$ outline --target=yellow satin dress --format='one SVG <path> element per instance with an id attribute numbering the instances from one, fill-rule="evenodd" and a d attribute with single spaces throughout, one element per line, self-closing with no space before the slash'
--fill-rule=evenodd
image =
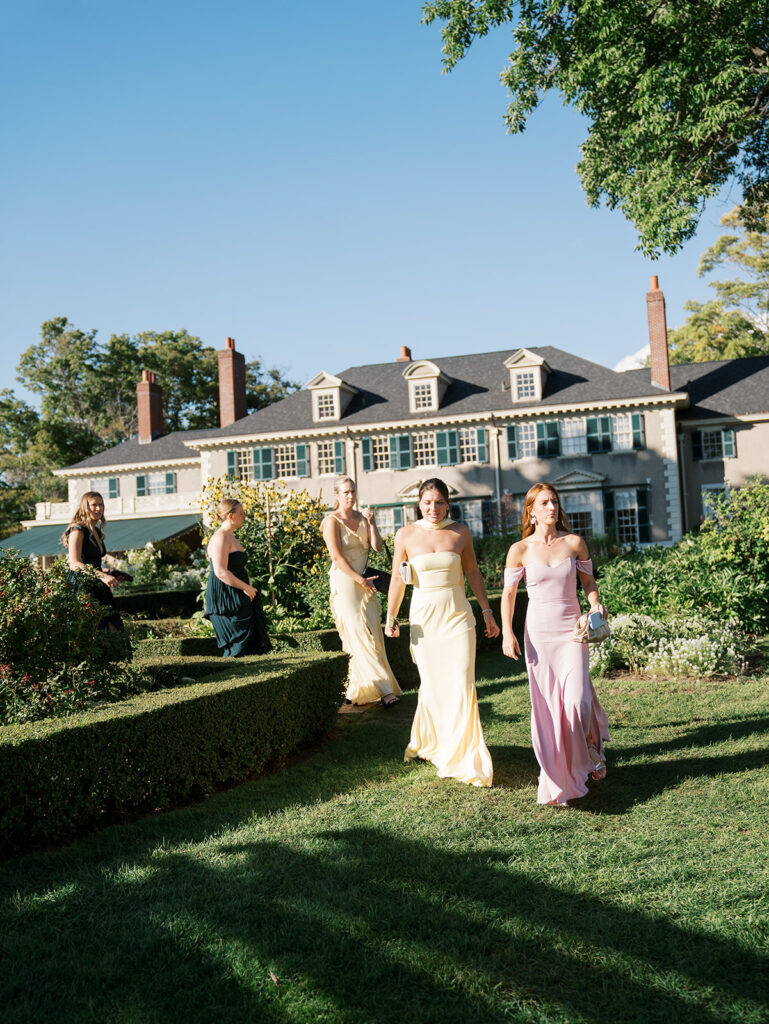
<path id="1" fill-rule="evenodd" d="M 450 777 L 478 787 L 491 787 L 493 776 L 492 760 L 482 734 L 475 683 L 476 624 L 469 602 L 465 595 L 460 554 L 452 552 L 432 552 L 413 556 L 410 560 L 413 589 L 410 610 L 410 636 L 412 655 L 420 673 L 420 687 L 417 708 L 404 760 L 417 758 L 430 761 L 437 767 L 439 777 Z"/>
<path id="2" fill-rule="evenodd" d="M 376 596 L 368 593 L 363 587 L 332 565 L 329 576 L 331 609 L 344 651 L 350 658 L 346 698 L 356 705 L 374 702 L 391 693 L 400 696 L 402 692 L 392 672 L 385 649 L 381 623 L 380 605 Z M 340 527 L 340 542 L 345 559 L 355 572 L 362 575 L 368 562 L 368 530 L 365 521 L 361 521 L 356 532 L 338 520 Z"/>

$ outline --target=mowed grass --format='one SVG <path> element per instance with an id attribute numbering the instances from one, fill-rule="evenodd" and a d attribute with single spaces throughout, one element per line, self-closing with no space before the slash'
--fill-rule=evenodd
<path id="1" fill-rule="evenodd" d="M 539 807 L 535 802 L 537 767 L 530 749 L 528 692 L 521 670 L 498 654 L 479 659 L 481 713 L 496 772 L 494 789 L 478 790 L 436 777 L 432 765 L 401 762 L 416 697 L 409 693 L 396 710 L 341 715 L 331 737 L 281 770 L 177 812 L 105 830 L 66 848 L 2 863 L 0 1017 L 4 1024 L 94 1021 L 124 1024 L 330 1022 L 445 1024 L 476 1022 L 769 1022 L 767 817 L 769 730 L 768 677 L 706 682 L 596 681 L 612 727 L 608 778 L 569 809 Z"/>

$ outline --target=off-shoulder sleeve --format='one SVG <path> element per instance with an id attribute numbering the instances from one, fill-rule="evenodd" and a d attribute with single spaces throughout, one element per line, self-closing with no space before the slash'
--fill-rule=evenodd
<path id="1" fill-rule="evenodd" d="M 504 587 L 508 587 L 516 585 L 524 576 L 526 568 L 522 567 L 506 568 L 504 570 Z"/>
<path id="2" fill-rule="evenodd" d="M 593 575 L 593 569 L 592 560 L 589 558 L 585 560 L 575 560 L 576 569 L 581 572 L 589 575 Z"/>

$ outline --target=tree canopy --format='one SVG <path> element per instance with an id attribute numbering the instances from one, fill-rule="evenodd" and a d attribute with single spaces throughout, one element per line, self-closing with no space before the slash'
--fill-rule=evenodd
<path id="1" fill-rule="evenodd" d="M 753 218 L 754 230 L 748 230 L 740 210 L 735 209 L 721 219 L 721 223 L 733 230 L 722 237 L 702 255 L 698 270 L 699 277 L 708 274 L 720 267 L 730 267 L 741 275 L 730 280 L 710 282 L 719 298 L 702 303 L 689 300 L 684 307 L 690 314 L 685 324 L 669 333 L 670 360 L 674 363 L 696 362 L 769 354 L 769 208 L 765 207 L 761 215 Z"/>
<path id="2" fill-rule="evenodd" d="M 676 251 L 694 234 L 705 203 L 733 179 L 741 189 L 746 224 L 769 198 L 769 6 L 762 0 L 559 0 L 429 0 L 423 6 L 423 22 L 442 21 L 444 68 L 451 71 L 476 39 L 501 26 L 511 26 L 515 46 L 500 77 L 512 96 L 505 117 L 509 132 L 520 133 L 548 90 L 558 90 L 565 102 L 587 118 L 589 127 L 578 168 L 588 203 L 621 210 L 639 232 L 639 248 L 651 257 Z"/>
<path id="3" fill-rule="evenodd" d="M 99 342 L 95 331 L 82 331 L 62 316 L 41 325 L 41 340 L 23 351 L 17 369 L 17 379 L 41 399 L 39 412 L 7 389 L 0 392 L 0 536 L 14 531 L 20 519 L 34 515 L 34 502 L 62 499 L 66 486 L 50 472 L 55 468 L 70 465 L 137 434 L 136 385 L 144 368 L 155 372 L 162 387 L 165 431 L 219 426 L 217 351 L 185 330 L 112 335 L 104 345 Z M 247 411 L 252 412 L 288 395 L 298 387 L 275 368 L 264 368 L 258 359 L 246 363 Z"/>

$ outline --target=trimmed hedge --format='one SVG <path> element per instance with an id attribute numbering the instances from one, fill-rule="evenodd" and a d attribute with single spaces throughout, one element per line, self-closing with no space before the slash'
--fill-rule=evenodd
<path id="1" fill-rule="evenodd" d="M 125 592 L 121 594 L 118 589 L 114 594 L 117 610 L 122 613 L 148 619 L 176 618 L 181 617 L 189 618 L 199 607 L 200 590 L 173 590 L 168 589 L 142 592 Z"/>
<path id="2" fill-rule="evenodd" d="M 254 659 L 239 659 L 225 678 L 140 696 L 104 708 L 64 718 L 0 728 L 0 851 L 17 852 L 27 847 L 82 833 L 86 829 L 120 820 L 127 812 L 164 810 L 184 798 L 202 796 L 222 784 L 238 781 L 296 749 L 301 744 L 332 726 L 342 698 L 346 666 L 345 657 L 329 653 L 303 654 L 301 658 L 281 656 L 264 659 L 254 678 Z"/>

